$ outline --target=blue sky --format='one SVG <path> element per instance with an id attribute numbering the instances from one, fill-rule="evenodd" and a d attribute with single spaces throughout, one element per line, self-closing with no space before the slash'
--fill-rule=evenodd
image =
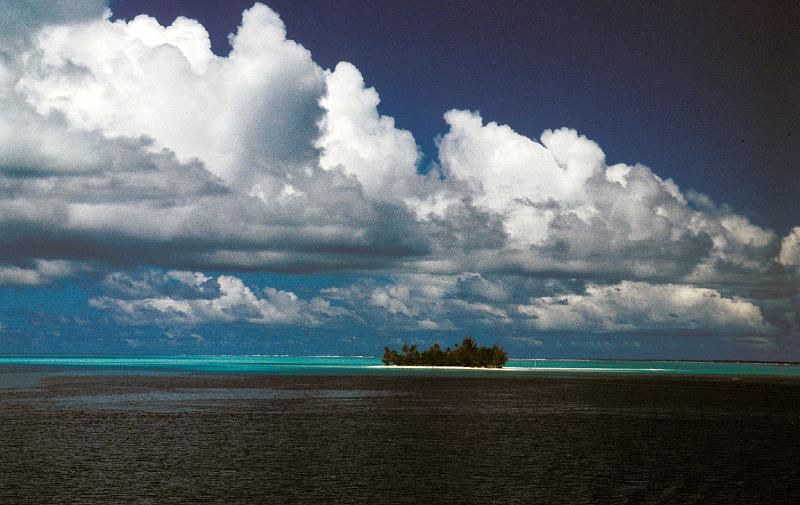
<path id="1" fill-rule="evenodd" d="M 0 194 L 0 352 L 67 353 L 375 353 L 388 344 L 453 340 L 464 334 L 499 342 L 517 356 L 798 359 L 800 236 L 798 160 L 798 8 L 787 1 L 757 7 L 744 2 L 709 2 L 700 13 L 673 5 L 568 2 L 291 2 L 113 1 L 109 18 L 99 0 L 44 6 L 14 1 L 0 31 Z"/>
<path id="2" fill-rule="evenodd" d="M 704 2 L 702 13 L 691 7 L 647 2 L 522 1 L 433 3 L 424 1 L 388 2 L 304 0 L 268 2 L 285 20 L 289 37 L 305 45 L 322 67 L 332 68 L 341 60 L 353 62 L 381 96 L 381 112 L 395 118 L 399 126 L 412 131 L 429 160 L 436 157 L 434 138 L 447 130 L 441 116 L 449 108 L 478 109 L 488 118 L 535 137 L 545 129 L 570 126 L 600 143 L 611 162 L 645 163 L 684 187 L 702 191 L 749 214 L 756 223 L 785 234 L 798 223 L 800 183 L 796 175 L 800 144 L 796 139 L 800 104 L 796 83 L 800 80 L 798 57 L 798 9 L 794 2 Z M 251 6 L 251 0 L 225 2 L 136 0 L 113 2 L 115 13 L 129 19 L 145 12 L 165 24 L 182 15 L 198 19 L 209 29 L 213 51 L 224 56 L 230 49 L 226 36 L 239 24 L 241 11 Z"/>

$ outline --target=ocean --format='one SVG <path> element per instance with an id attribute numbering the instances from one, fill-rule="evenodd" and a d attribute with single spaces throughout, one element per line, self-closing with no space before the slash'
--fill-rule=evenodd
<path id="1" fill-rule="evenodd" d="M 383 368 L 377 358 L 354 357 L 227 356 L 223 357 L 34 357 L 0 356 L 0 503 L 125 503 L 502 504 L 694 503 L 701 504 L 800 504 L 800 376 L 796 365 L 730 363 L 512 360 L 504 370 L 451 370 Z"/>
<path id="2" fill-rule="evenodd" d="M 41 365 L 71 368 L 77 371 L 100 367 L 108 369 L 167 371 L 211 372 L 316 375 L 362 375 L 425 375 L 454 376 L 495 374 L 504 371 L 512 371 L 517 374 L 531 375 L 576 373 L 580 374 L 599 373 L 661 375 L 714 375 L 747 376 L 755 375 L 800 377 L 800 364 L 751 363 L 739 362 L 589 360 L 539 359 L 510 359 L 503 370 L 397 367 L 383 367 L 380 358 L 361 356 L 295 356 L 254 355 L 250 356 L 104 356 L 87 357 L 77 356 L 0 356 L 0 365 Z"/>

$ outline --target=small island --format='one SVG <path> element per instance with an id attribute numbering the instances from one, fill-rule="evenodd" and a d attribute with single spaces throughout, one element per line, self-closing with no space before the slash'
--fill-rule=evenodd
<path id="1" fill-rule="evenodd" d="M 416 345 L 404 345 L 401 350 L 402 354 L 385 347 L 383 359 L 384 365 L 407 366 L 446 366 L 492 368 L 502 368 L 508 359 L 508 354 L 495 343 L 490 347 L 478 347 L 475 341 L 470 337 L 465 337 L 460 345 L 455 343 L 453 350 L 449 346 L 443 350 L 436 343 L 426 351 L 418 351 Z"/>

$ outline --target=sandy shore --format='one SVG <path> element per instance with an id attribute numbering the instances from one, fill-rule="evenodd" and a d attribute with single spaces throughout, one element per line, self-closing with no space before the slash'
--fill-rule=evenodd
<path id="1" fill-rule="evenodd" d="M 476 371 L 507 372 L 555 372 L 564 371 L 580 373 L 581 372 L 610 372 L 623 373 L 652 372 L 670 372 L 671 370 L 667 368 L 628 368 L 624 369 L 609 367 L 548 367 L 544 366 L 540 367 L 509 367 L 497 368 L 475 367 L 451 366 L 402 365 L 372 365 L 365 368 L 381 369 L 385 368 L 392 369 L 414 369 L 437 370 L 453 370 Z"/>
<path id="2" fill-rule="evenodd" d="M 534 367 L 521 367 L 499 368 L 477 367 L 451 366 L 439 366 L 417 365 L 371 365 L 366 368 L 372 368 L 381 369 L 385 368 L 394 369 L 426 369 L 457 370 L 469 370 L 492 371 L 517 371 L 534 370 Z"/>

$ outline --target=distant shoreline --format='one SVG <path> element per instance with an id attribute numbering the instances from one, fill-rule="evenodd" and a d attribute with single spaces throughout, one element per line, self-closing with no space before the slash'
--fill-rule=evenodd
<path id="1" fill-rule="evenodd" d="M 753 360 L 716 360 L 710 359 L 706 360 L 700 359 L 669 359 L 661 358 L 657 359 L 637 358 L 509 358 L 509 361 L 544 361 L 597 362 L 656 362 L 703 363 L 719 363 L 742 364 L 784 365 L 788 365 L 793 366 L 800 365 L 800 361 L 775 361 Z"/>
<path id="2" fill-rule="evenodd" d="M 142 358 L 223 358 L 227 357 L 256 358 L 262 357 L 267 358 L 283 357 L 288 358 L 340 358 L 381 359 L 376 355 L 324 355 L 302 354 L 176 354 L 172 355 L 166 354 L 41 354 L 19 353 L 0 353 L 0 358 Z M 555 361 L 578 362 L 637 362 L 714 363 L 776 365 L 799 366 L 800 361 L 743 360 L 701 359 L 638 358 L 569 358 L 547 357 L 509 357 L 509 361 Z M 447 368 L 443 366 L 435 366 L 432 368 Z M 410 366 L 396 366 L 400 367 L 410 368 Z"/>
<path id="3" fill-rule="evenodd" d="M 543 372 L 554 371 L 585 372 L 589 373 L 594 372 L 634 373 L 641 372 L 670 372 L 670 369 L 654 368 L 639 368 L 627 369 L 604 367 L 585 367 L 581 368 L 563 367 L 544 366 L 540 367 L 522 367 L 508 366 L 499 368 L 483 367 L 449 366 L 423 365 L 370 365 L 364 368 L 383 369 L 402 369 L 449 370 L 515 372 L 529 372 L 534 371 Z"/>
<path id="4" fill-rule="evenodd" d="M 433 369 L 456 370 L 471 370 L 504 371 L 524 371 L 537 369 L 534 367 L 478 367 L 456 366 L 419 365 L 369 365 L 364 368 L 378 368 L 383 369 L 387 368 L 400 369 Z"/>

